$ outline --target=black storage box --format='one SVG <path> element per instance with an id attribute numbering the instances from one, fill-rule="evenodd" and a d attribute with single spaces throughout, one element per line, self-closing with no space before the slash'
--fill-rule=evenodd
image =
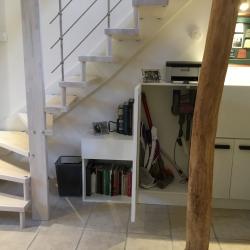
<path id="1" fill-rule="evenodd" d="M 57 179 L 58 185 L 58 191 L 60 196 L 82 196 L 82 160 L 80 156 L 62 156 L 55 162 L 56 168 Z"/>

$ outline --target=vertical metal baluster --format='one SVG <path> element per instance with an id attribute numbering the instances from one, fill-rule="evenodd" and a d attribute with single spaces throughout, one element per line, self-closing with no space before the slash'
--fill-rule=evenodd
<path id="1" fill-rule="evenodd" d="M 110 28 L 111 24 L 111 19 L 110 8 L 111 10 L 110 0 L 107 0 L 107 16 L 108 14 L 107 23 L 107 27 Z"/>
<path id="2" fill-rule="evenodd" d="M 110 28 L 111 26 L 111 14 L 110 9 L 111 11 L 111 5 L 110 0 L 107 0 L 107 28 Z M 110 36 L 108 36 L 107 41 L 107 52 L 108 56 L 112 56 L 112 37 Z"/>
<path id="3" fill-rule="evenodd" d="M 61 63 L 61 81 L 64 81 L 65 76 L 64 71 L 64 49 L 63 32 L 63 21 L 62 4 L 62 0 L 59 0 L 59 17 L 60 35 L 60 45 Z M 66 106 L 66 88 L 64 87 L 62 87 L 62 106 Z"/>

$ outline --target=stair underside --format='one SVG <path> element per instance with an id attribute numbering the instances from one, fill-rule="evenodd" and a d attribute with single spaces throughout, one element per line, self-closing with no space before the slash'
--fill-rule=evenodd
<path id="1" fill-rule="evenodd" d="M 25 212 L 26 208 L 29 206 L 30 202 L 31 201 L 24 201 L 23 198 L 15 196 L 5 194 L 1 193 L 0 194 L 0 211 L 18 212 Z"/>
<path id="2" fill-rule="evenodd" d="M 28 157 L 29 151 L 29 146 L 28 135 L 24 132 L 6 131 L 0 131 L 0 147 L 27 157 Z"/>
<path id="3" fill-rule="evenodd" d="M 59 86 L 61 87 L 76 88 L 84 88 L 89 87 L 87 86 L 93 83 L 98 82 L 100 79 L 97 77 L 92 77 L 89 79 L 85 81 L 81 81 L 80 76 L 74 76 L 76 77 L 72 77 L 68 79 L 64 79 L 66 80 L 64 81 L 59 82 Z"/>
<path id="4" fill-rule="evenodd" d="M 169 1 L 167 0 L 133 0 L 133 6 L 154 6 L 158 5 L 165 6 L 167 5 Z"/>
<path id="5" fill-rule="evenodd" d="M 73 95 L 67 95 L 66 100 L 66 106 L 62 106 L 62 97 L 59 95 L 49 95 L 47 96 L 46 97 L 46 106 L 45 111 L 48 113 L 57 114 L 63 112 L 68 112 L 68 111 L 73 103 L 77 100 L 77 96 Z"/>
<path id="6" fill-rule="evenodd" d="M 105 34 L 111 36 L 112 36 L 113 39 L 122 40 L 139 40 L 140 38 L 139 29 L 131 28 L 124 29 L 118 28 L 112 28 L 110 29 L 105 29 Z"/>
<path id="7" fill-rule="evenodd" d="M 80 62 L 101 62 L 112 63 L 113 61 L 113 57 L 111 56 L 80 56 L 79 59 Z"/>
<path id="8" fill-rule="evenodd" d="M 29 182 L 30 178 L 30 173 L 26 170 L 9 163 L 4 161 L 0 160 L 0 179 L 19 183 L 24 183 L 22 184 Z"/>

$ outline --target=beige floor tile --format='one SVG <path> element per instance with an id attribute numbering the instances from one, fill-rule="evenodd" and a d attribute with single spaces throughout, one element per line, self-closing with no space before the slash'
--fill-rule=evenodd
<path id="1" fill-rule="evenodd" d="M 127 238 L 126 250 L 172 250 L 172 244 L 171 239 L 167 236 L 157 236 L 153 235 L 137 234 L 129 234 Z"/>
<path id="2" fill-rule="evenodd" d="M 99 231 L 111 232 L 115 232 L 117 233 L 122 232 L 126 232 L 127 230 L 127 226 L 129 218 L 130 210 L 130 206 L 128 205 L 114 204 L 98 204 L 93 210 L 89 218 L 87 225 L 87 229 Z"/>
<path id="3" fill-rule="evenodd" d="M 244 241 L 221 241 L 220 244 L 222 250 L 250 250 L 250 242 Z"/>
<path id="4" fill-rule="evenodd" d="M 250 220 L 250 211 L 248 210 L 229 209 L 213 209 L 213 217 L 238 217 L 249 218 Z"/>
<path id="5" fill-rule="evenodd" d="M 184 250 L 186 245 L 186 241 L 182 239 L 173 239 L 173 250 Z M 211 241 L 209 245 L 209 250 L 221 250 L 220 247 L 219 243 L 215 240 L 213 241 Z"/>
<path id="6" fill-rule="evenodd" d="M 43 225 L 46 226 L 52 225 L 56 223 L 57 224 L 72 226 L 84 227 L 89 217 L 90 213 L 93 208 L 94 207 L 90 204 L 81 203 L 81 207 L 79 203 L 76 209 L 74 203 L 72 203 L 70 199 L 64 198 L 60 198 L 54 207 L 52 207 L 51 212 L 51 220 L 48 222 L 43 222 Z"/>
<path id="7" fill-rule="evenodd" d="M 180 242 L 184 240 L 185 242 L 186 230 L 186 208 L 180 207 L 170 207 L 169 210 L 170 221 L 171 227 L 171 231 L 172 235 L 175 239 L 180 241 Z M 211 226 L 210 239 L 214 239 L 215 237 L 214 231 L 212 227 Z"/>
<path id="8" fill-rule="evenodd" d="M 250 242 L 250 219 L 249 219 L 242 217 L 214 217 L 213 220 L 214 228 L 216 236 L 220 239 L 233 240 L 249 240 Z"/>
<path id="9" fill-rule="evenodd" d="M 72 250 L 76 248 L 81 236 L 83 229 L 80 227 L 75 227 L 66 225 L 58 224 L 54 224 L 52 225 L 47 227 L 43 226 L 40 227 L 40 229 L 39 233 L 35 239 L 32 243 L 30 247 L 30 249 L 35 250 Z"/>
<path id="10" fill-rule="evenodd" d="M 26 249 L 35 237 L 37 235 L 38 229 L 40 223 L 31 219 L 31 214 L 27 213 L 26 214 L 26 228 L 20 230 L 19 221 L 19 214 L 17 213 L 1 212 L 0 215 L 0 249 L 3 250 L 21 250 Z"/>
<path id="11" fill-rule="evenodd" d="M 125 246 L 126 238 L 126 234 L 124 233 L 104 232 L 95 231 L 91 230 L 86 230 L 84 233 L 77 249 L 80 250 L 124 250 Z"/>
<path id="12" fill-rule="evenodd" d="M 27 249 L 29 245 L 35 237 L 37 235 L 38 229 L 37 227 L 29 227 L 22 230 L 19 229 L 19 225 L 14 225 L 11 223 L 7 224 L 9 225 L 3 224 L 5 225 L 1 225 L 0 234 L 0 249 L 3 250 L 25 250 Z"/>
<path id="13" fill-rule="evenodd" d="M 133 233 L 140 233 L 152 235 L 170 235 L 169 219 L 167 207 L 166 206 L 150 205 L 138 205 L 137 208 L 136 215 L 136 219 L 135 223 L 129 223 L 128 232 Z"/>

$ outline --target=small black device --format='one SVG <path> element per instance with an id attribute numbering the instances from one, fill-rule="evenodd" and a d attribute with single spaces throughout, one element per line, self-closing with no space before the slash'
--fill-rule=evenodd
<path id="1" fill-rule="evenodd" d="M 127 101 L 129 102 L 124 102 L 124 103 L 118 106 L 118 117 L 116 121 L 109 121 L 108 125 L 109 129 L 109 132 L 114 132 L 127 135 L 132 135 L 133 131 L 133 110 L 134 98 L 133 100 L 132 98 Z"/>
<path id="2" fill-rule="evenodd" d="M 93 122 L 93 126 L 94 132 L 96 135 L 101 135 L 108 134 L 109 132 L 108 125 L 109 124 L 105 121 L 101 122 Z"/>

